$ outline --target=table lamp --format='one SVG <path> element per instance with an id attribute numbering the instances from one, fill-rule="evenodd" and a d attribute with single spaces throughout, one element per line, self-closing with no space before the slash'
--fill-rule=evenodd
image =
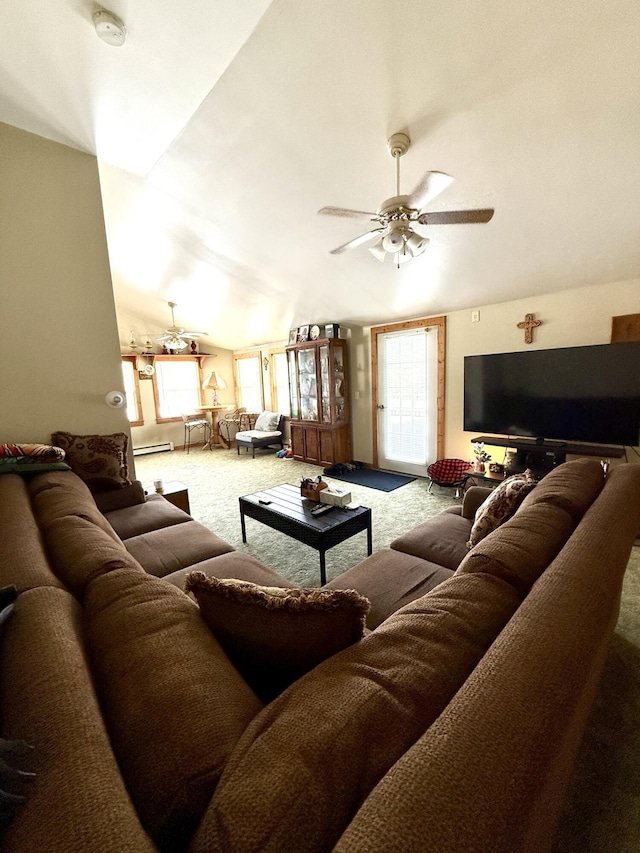
<path id="1" fill-rule="evenodd" d="M 222 378 L 218 375 L 216 371 L 211 371 L 206 378 L 202 386 L 204 390 L 209 389 L 213 390 L 212 405 L 217 407 L 218 403 L 217 390 L 222 390 L 226 389 L 226 384 Z"/>

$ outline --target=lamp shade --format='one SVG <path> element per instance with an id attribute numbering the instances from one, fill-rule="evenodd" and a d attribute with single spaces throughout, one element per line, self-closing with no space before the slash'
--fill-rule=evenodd
<path id="1" fill-rule="evenodd" d="M 211 371 L 207 376 L 202 385 L 203 389 L 222 390 L 226 389 L 226 384 L 222 378 L 218 375 L 216 371 Z"/>

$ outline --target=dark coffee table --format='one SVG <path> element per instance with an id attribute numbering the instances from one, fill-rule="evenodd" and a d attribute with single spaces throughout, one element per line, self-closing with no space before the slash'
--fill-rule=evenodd
<path id="1" fill-rule="evenodd" d="M 246 543 L 246 533 L 245 516 L 252 518 L 301 542 L 320 552 L 320 575 L 321 585 L 326 585 L 325 553 L 329 549 L 362 531 L 367 530 L 367 554 L 372 555 L 372 538 L 371 509 L 361 506 L 353 510 L 335 507 L 322 515 L 315 517 L 309 511 L 318 504 L 301 497 L 300 487 L 289 484 L 283 484 L 275 487 L 239 498 L 242 535 L 242 541 Z"/>

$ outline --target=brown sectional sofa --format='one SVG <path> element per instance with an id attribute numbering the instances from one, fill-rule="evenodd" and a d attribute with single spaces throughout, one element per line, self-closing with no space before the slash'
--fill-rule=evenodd
<path id="1" fill-rule="evenodd" d="M 372 599 L 371 633 L 320 664 L 265 706 L 235 669 L 181 586 L 190 570 L 277 586 L 293 586 L 256 560 L 238 552 L 159 496 L 151 495 L 142 503 L 100 512 L 83 482 L 69 472 L 40 474 L 27 481 L 11 473 L 0 477 L 0 586 L 15 584 L 19 591 L 14 613 L 0 630 L 0 711 L 3 737 L 23 739 L 35 747 L 23 765 L 37 773 L 28 798 L 2 832 L 0 850 L 57 853 L 121 853 L 125 851 L 368 851 L 548 851 L 617 615 L 623 574 L 640 520 L 640 466 L 620 465 L 605 479 L 598 461 L 579 460 L 560 466 L 535 487 L 512 518 L 468 552 L 466 545 L 476 503 L 485 493 L 470 489 L 464 503 L 419 526 L 327 586 L 356 589 Z"/>

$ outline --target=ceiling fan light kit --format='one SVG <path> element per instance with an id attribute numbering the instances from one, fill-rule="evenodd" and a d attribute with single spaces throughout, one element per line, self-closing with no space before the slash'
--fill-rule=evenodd
<path id="1" fill-rule="evenodd" d="M 410 195 L 400 195 L 400 159 L 410 148 L 410 139 L 406 133 L 395 133 L 387 140 L 387 149 L 396 162 L 396 195 L 384 201 L 375 213 L 335 207 L 324 207 L 318 213 L 345 218 L 365 218 L 376 224 L 374 229 L 332 250 L 330 254 L 339 254 L 377 238 L 369 250 L 374 257 L 383 263 L 387 254 L 393 256 L 394 263 L 398 266 L 423 253 L 430 240 L 412 229 L 411 223 L 423 226 L 427 225 L 488 222 L 493 216 L 493 209 L 436 212 L 427 214 L 422 209 L 449 186 L 454 179 L 445 173 L 437 171 L 427 171 Z"/>
<path id="2" fill-rule="evenodd" d="M 171 311 L 172 321 L 172 325 L 164 332 L 166 333 L 157 339 L 165 347 L 170 350 L 184 350 L 189 344 L 189 340 L 208 334 L 205 332 L 198 332 L 186 331 L 182 328 L 175 325 L 174 310 L 177 305 L 175 302 L 168 302 Z"/>

